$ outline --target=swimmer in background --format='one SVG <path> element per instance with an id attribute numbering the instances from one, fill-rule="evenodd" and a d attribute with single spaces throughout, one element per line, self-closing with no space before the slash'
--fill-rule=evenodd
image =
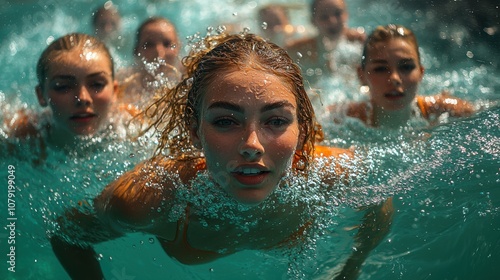
<path id="1" fill-rule="evenodd" d="M 121 16 L 118 10 L 111 1 L 107 1 L 104 5 L 100 6 L 93 14 L 92 21 L 92 25 L 94 29 L 94 35 L 103 42 L 110 45 L 114 45 L 121 38 L 119 38 L 121 30 Z"/>
<path id="2" fill-rule="evenodd" d="M 72 33 L 61 37 L 52 42 L 43 52 L 40 57 L 36 69 L 38 84 L 35 89 L 38 102 L 45 109 L 40 113 L 31 112 L 25 109 L 20 110 L 8 118 L 8 134 L 10 138 L 40 140 L 41 146 L 49 145 L 59 148 L 70 148 L 84 136 L 91 136 L 104 131 L 112 124 L 116 124 L 120 118 L 138 114 L 137 110 L 130 106 L 118 105 L 116 101 L 118 85 L 114 78 L 114 71 L 113 60 L 106 46 L 97 38 L 86 34 Z"/>
<path id="3" fill-rule="evenodd" d="M 132 68 L 119 73 L 120 87 L 120 97 L 124 102 L 139 105 L 149 104 L 154 96 L 156 90 L 164 86 L 173 86 L 179 81 L 180 77 L 184 71 L 179 57 L 181 45 L 176 28 L 172 22 L 165 18 L 159 17 L 151 17 L 141 24 L 136 33 L 136 40 L 133 52 L 135 61 Z"/>
<path id="4" fill-rule="evenodd" d="M 368 87 L 369 100 L 365 102 L 353 103 L 330 108 L 335 118 L 342 115 L 359 119 L 369 127 L 397 128 L 408 125 L 409 119 L 418 118 L 426 120 L 430 124 L 438 124 L 444 114 L 454 117 L 460 117 L 469 116 L 475 112 L 473 104 L 461 99 L 452 96 L 444 90 L 441 94 L 430 96 L 417 96 L 418 87 L 424 75 L 424 68 L 421 63 L 418 43 L 416 37 L 412 31 L 403 26 L 390 24 L 391 25 L 377 27 L 368 37 L 364 47 L 361 65 L 358 69 L 358 75 L 362 84 Z"/>
<path id="5" fill-rule="evenodd" d="M 336 207 L 330 204 L 338 198 L 335 188 L 349 185 L 348 171 L 353 155 L 353 151 L 316 145 L 321 135 L 312 106 L 305 90 L 299 68 L 282 48 L 252 34 L 226 35 L 206 37 L 202 43 L 205 48 L 196 48 L 184 60 L 188 75 L 173 89 L 169 90 L 145 113 L 158 118 L 154 126 L 161 135 L 157 156 L 140 164 L 106 187 L 93 203 L 93 208 L 87 212 L 74 208 L 59 219 L 60 231 L 51 236 L 51 244 L 56 255 L 72 279 L 103 279 L 103 274 L 92 245 L 123 236 L 128 232 L 143 232 L 155 235 L 168 255 L 184 264 L 203 264 L 245 250 L 267 250 L 292 247 L 304 242 L 305 236 L 318 222 L 308 209 L 316 207 Z M 356 236 L 356 247 L 337 279 L 354 279 L 358 274 L 362 264 L 372 249 L 378 245 L 388 232 L 392 217 L 392 203 L 390 199 L 369 209 Z M 317 189 L 317 195 L 306 195 L 303 191 Z M 309 199 L 314 197 L 327 199 L 313 204 Z M 317 178 L 317 188 L 308 183 Z M 220 209 L 214 212 L 209 210 L 220 205 Z M 169 157 L 161 155 L 168 150 Z M 297 192 L 294 196 L 286 191 Z"/>
<path id="6" fill-rule="evenodd" d="M 336 58 L 335 51 L 340 45 L 350 44 L 354 44 L 353 48 L 361 50 L 361 46 L 365 39 L 364 31 L 360 31 L 348 27 L 347 24 L 349 16 L 344 0 L 313 0 L 310 7 L 311 11 L 311 22 L 317 29 L 318 34 L 313 37 L 299 39 L 288 44 L 285 48 L 296 62 L 298 61 L 306 79 L 313 81 L 320 75 L 334 73 L 341 64 L 348 64 L 353 59 L 348 57 L 344 59 L 348 61 L 335 61 Z M 354 56 L 355 60 L 357 57 L 355 52 L 351 54 L 340 54 L 343 55 Z M 342 52 L 346 52 L 343 48 Z"/>
<path id="7" fill-rule="evenodd" d="M 262 28 L 262 37 L 268 39 L 279 46 L 283 47 L 287 45 L 291 39 L 297 37 L 298 34 L 302 32 L 303 33 L 300 29 L 294 26 L 290 22 L 288 12 L 290 5 L 274 4 L 269 4 L 261 7 L 258 11 L 258 16 L 259 24 Z"/>

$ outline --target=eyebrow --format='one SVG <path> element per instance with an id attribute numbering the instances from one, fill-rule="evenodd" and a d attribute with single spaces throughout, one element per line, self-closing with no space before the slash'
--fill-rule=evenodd
<path id="1" fill-rule="evenodd" d="M 279 101 L 277 102 L 265 105 L 261 110 L 261 112 L 270 111 L 270 110 L 279 109 L 286 107 L 288 107 L 292 109 L 295 109 L 295 105 L 294 107 L 290 102 L 286 101 Z"/>
<path id="2" fill-rule="evenodd" d="M 387 64 L 388 62 L 387 60 L 383 59 L 372 59 L 367 62 L 376 63 Z"/>
<path id="3" fill-rule="evenodd" d="M 388 63 L 388 61 L 384 59 L 373 59 L 375 60 L 370 60 L 371 63 L 375 63 L 386 64 Z M 402 63 L 415 62 L 415 59 L 411 58 L 402 58 L 402 59 L 398 61 L 398 63 Z"/>
<path id="4" fill-rule="evenodd" d="M 53 79 L 62 79 L 71 80 L 76 79 L 76 77 L 72 75 L 56 75 L 51 78 Z M 92 74 L 85 76 L 89 78 L 97 77 L 102 75 L 106 76 L 107 75 L 111 76 L 111 74 L 103 71 L 101 72 L 99 72 L 93 73 Z"/>
<path id="5" fill-rule="evenodd" d="M 244 111 L 242 107 L 236 104 L 228 102 L 222 101 L 218 101 L 213 103 L 206 109 L 225 109 L 243 113 Z"/>
<path id="6" fill-rule="evenodd" d="M 224 101 L 218 101 L 213 103 L 207 108 L 210 109 L 215 109 L 219 108 L 224 109 L 235 111 L 241 113 L 245 112 L 244 111 L 243 107 L 233 103 Z M 292 109 L 295 109 L 295 105 L 294 107 L 290 102 L 286 101 L 279 101 L 269 104 L 268 104 L 262 107 L 260 111 L 263 112 L 281 108 L 288 107 Z"/>

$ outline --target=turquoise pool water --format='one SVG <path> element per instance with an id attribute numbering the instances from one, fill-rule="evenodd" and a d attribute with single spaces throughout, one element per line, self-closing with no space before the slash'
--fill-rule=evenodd
<path id="1" fill-rule="evenodd" d="M 339 128 L 324 124 L 330 143 L 341 146 L 357 145 L 367 158 L 372 170 L 368 178 L 372 184 L 365 196 L 358 195 L 344 201 L 331 215 L 334 222 L 327 227 L 308 250 L 288 253 L 293 257 L 276 252 L 245 251 L 209 264 L 194 266 L 183 266 L 168 258 L 152 236 L 137 234 L 96 246 L 107 279 L 331 279 L 350 253 L 353 233 L 344 229 L 358 223 L 361 215 L 351 207 L 363 204 L 362 200 L 394 195 L 396 213 L 390 234 L 372 253 L 365 263 L 360 279 L 497 279 L 500 258 L 500 108 L 492 104 L 500 100 L 500 72 L 498 68 L 498 44 L 492 44 L 492 38 L 474 35 L 477 30 L 473 24 L 459 24 L 460 20 L 447 21 L 447 13 L 430 7 L 416 11 L 395 1 L 376 3 L 372 1 L 354 0 L 348 2 L 351 26 L 364 26 L 368 31 L 378 24 L 399 23 L 407 25 L 415 31 L 420 41 L 426 73 L 421 89 L 422 94 L 430 94 L 448 87 L 458 96 L 487 106 L 483 111 L 472 117 L 426 129 L 393 133 L 379 132 L 354 125 Z M 97 141 L 78 148 L 79 154 L 50 150 L 46 163 L 35 165 L 31 160 L 34 156 L 29 145 L 22 147 L 14 156 L 0 155 L 1 168 L 0 219 L 5 227 L 0 233 L 0 279 L 67 279 L 66 275 L 53 254 L 45 234 L 52 229 L 51 220 L 82 198 L 92 198 L 105 185 L 138 162 L 150 156 L 152 148 L 149 141 L 120 143 L 115 135 L 104 135 Z M 73 31 L 90 32 L 90 15 L 97 5 L 94 1 L 24 1 L 6 1 L 0 15 L 0 102 L 8 109 L 23 107 L 37 109 L 34 96 L 36 60 L 50 39 Z M 116 2 L 124 18 L 125 39 L 132 42 L 134 29 L 147 15 L 165 15 L 176 24 L 183 39 L 198 32 L 203 36 L 209 26 L 216 26 L 222 22 L 258 30 L 261 24 L 252 20 L 258 6 L 268 1 L 216 0 L 209 4 L 202 0 L 172 1 L 125 0 Z M 9 165 L 15 167 L 15 197 L 16 236 L 15 272 L 9 271 L 10 235 L 8 208 Z M 323 86 L 322 100 L 329 103 L 356 95 L 342 95 L 342 92 L 358 90 L 334 77 L 321 80 L 316 86 Z M 309 27 L 306 1 L 285 1 L 299 7 L 291 12 L 294 22 Z M 118 66 L 127 65 L 131 58 L 131 46 L 114 50 Z M 463 2 L 450 1 L 448 10 L 457 11 Z M 454 19 L 467 19 L 467 15 L 457 14 Z"/>

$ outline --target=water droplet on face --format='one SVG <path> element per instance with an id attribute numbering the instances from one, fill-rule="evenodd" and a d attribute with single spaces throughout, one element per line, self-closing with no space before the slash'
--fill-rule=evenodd
<path id="1" fill-rule="evenodd" d="M 262 29 L 265 30 L 266 30 L 268 26 L 267 22 L 263 22 L 261 25 Z"/>

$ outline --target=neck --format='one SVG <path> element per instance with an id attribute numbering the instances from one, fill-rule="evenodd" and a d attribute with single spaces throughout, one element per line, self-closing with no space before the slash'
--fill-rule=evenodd
<path id="1" fill-rule="evenodd" d="M 386 128 L 398 128 L 406 125 L 412 114 L 412 107 L 408 106 L 400 110 L 393 111 L 385 110 L 384 108 L 373 106 L 373 126 L 377 127 Z"/>
<path id="2" fill-rule="evenodd" d="M 325 36 L 318 36 L 317 38 L 317 42 L 316 42 L 319 54 L 320 53 L 329 52 L 333 51 L 336 47 L 340 38 L 340 36 L 335 36 L 334 38 L 330 38 Z"/>
<path id="3" fill-rule="evenodd" d="M 56 147 L 60 149 L 74 146 L 77 144 L 79 139 L 75 136 L 67 131 L 62 129 L 58 129 L 58 128 L 54 126 L 49 129 L 47 135 L 47 141 L 50 146 L 52 146 Z"/>

